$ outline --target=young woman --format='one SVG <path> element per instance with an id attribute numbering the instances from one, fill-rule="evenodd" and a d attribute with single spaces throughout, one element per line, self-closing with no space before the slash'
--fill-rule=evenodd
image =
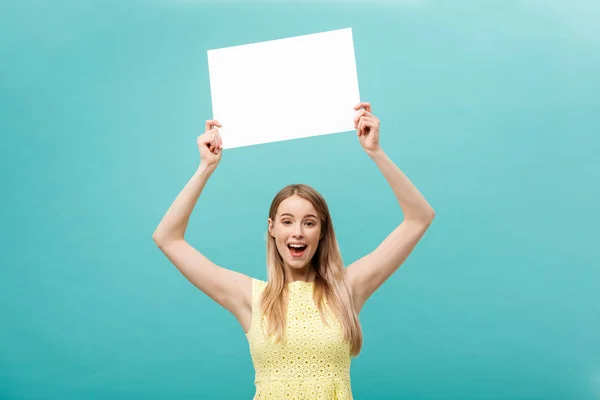
<path id="1" fill-rule="evenodd" d="M 386 155 L 379 144 L 379 119 L 372 114 L 370 103 L 358 103 L 354 123 L 361 146 L 378 167 L 391 187 L 404 214 L 404 219 L 375 250 L 344 268 L 327 205 L 322 196 L 309 186 L 301 184 L 290 185 L 282 189 L 272 201 L 267 222 L 267 263 L 268 281 L 259 280 L 215 264 L 186 242 L 184 235 L 190 215 L 208 179 L 222 158 L 222 144 L 217 127 L 222 127 L 217 120 L 207 120 L 205 133 L 197 138 L 201 159 L 199 168 L 175 200 L 154 232 L 153 239 L 168 258 L 189 281 L 236 317 L 246 334 L 255 371 L 256 399 L 352 399 L 350 379 L 350 360 L 359 354 L 362 344 L 362 333 L 358 316 L 365 302 L 403 263 L 431 224 L 436 213 L 412 183 Z"/>

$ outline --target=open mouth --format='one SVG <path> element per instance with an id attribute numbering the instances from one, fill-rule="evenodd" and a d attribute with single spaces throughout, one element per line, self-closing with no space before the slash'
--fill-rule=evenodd
<path id="1" fill-rule="evenodd" d="M 292 244 L 288 245 L 288 248 L 292 257 L 302 257 L 306 251 L 307 247 L 306 245 L 290 245 Z"/>

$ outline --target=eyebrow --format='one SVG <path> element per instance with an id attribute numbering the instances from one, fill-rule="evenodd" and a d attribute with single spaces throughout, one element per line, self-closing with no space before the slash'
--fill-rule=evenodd
<path id="1" fill-rule="evenodd" d="M 294 216 L 292 214 L 288 213 L 284 213 L 280 215 L 280 217 L 287 216 L 289 216 L 293 218 Z M 315 215 L 311 214 L 309 214 L 304 217 L 312 217 L 316 219 L 318 219 Z"/>

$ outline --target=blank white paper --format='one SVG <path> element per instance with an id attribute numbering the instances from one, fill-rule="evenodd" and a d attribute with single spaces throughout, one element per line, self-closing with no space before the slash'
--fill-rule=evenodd
<path id="1" fill-rule="evenodd" d="M 223 125 L 219 130 L 225 149 L 355 130 L 353 120 L 357 112 L 353 108 L 360 100 L 352 32 L 351 28 L 211 50 L 207 50 L 213 117 Z"/>

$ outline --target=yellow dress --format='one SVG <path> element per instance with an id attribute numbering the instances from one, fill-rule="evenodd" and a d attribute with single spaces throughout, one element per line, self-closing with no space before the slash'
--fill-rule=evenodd
<path id="1" fill-rule="evenodd" d="M 265 336 L 261 330 L 258 300 L 267 282 L 252 278 L 252 320 L 250 329 L 246 335 L 249 345 L 252 360 L 255 370 L 255 382 L 256 390 L 253 400 L 284 399 L 288 400 L 305 399 L 352 400 L 350 374 L 350 365 L 351 359 L 349 343 L 344 340 L 339 323 L 325 304 L 326 318 L 330 326 L 324 325 L 312 298 L 314 282 L 296 281 L 289 284 L 289 300 L 286 331 L 283 342 L 275 343 L 274 338 Z"/>

